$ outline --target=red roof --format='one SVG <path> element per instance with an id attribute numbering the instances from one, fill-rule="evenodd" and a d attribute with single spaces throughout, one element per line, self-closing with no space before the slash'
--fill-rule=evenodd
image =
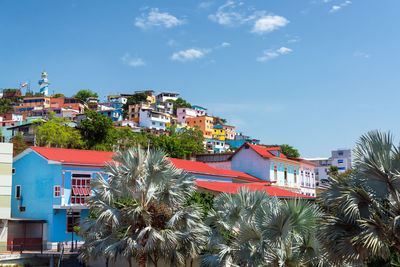
<path id="1" fill-rule="evenodd" d="M 245 143 L 248 145 L 255 151 L 260 155 L 263 157 L 275 157 L 275 155 L 274 154 L 269 151 L 272 151 L 279 150 L 280 152 L 281 148 L 279 147 L 267 147 L 259 145 L 249 144 L 251 143 Z M 283 158 L 287 158 L 281 151 L 280 153 L 280 157 Z"/>
<path id="2" fill-rule="evenodd" d="M 95 151 L 89 150 L 65 149 L 61 148 L 57 148 L 37 147 L 32 146 L 31 149 L 38 153 L 42 156 L 49 160 L 65 163 L 79 164 L 92 165 L 104 165 L 105 162 L 109 162 L 114 154 L 114 152 Z"/>
<path id="3" fill-rule="evenodd" d="M 170 157 L 170 161 L 173 163 L 176 168 L 185 170 L 188 172 L 200 173 L 216 175 L 228 176 L 236 178 L 240 178 L 245 180 L 257 182 L 260 182 L 261 180 L 255 177 L 243 172 L 223 169 L 220 169 L 212 167 L 202 162 L 193 161 L 171 158 Z"/>
<path id="4" fill-rule="evenodd" d="M 75 164 L 96 165 L 104 165 L 105 162 L 109 162 L 114 154 L 114 152 L 110 152 L 86 150 L 68 149 L 58 148 L 36 147 L 32 146 L 30 148 L 44 157 L 49 160 L 65 163 Z M 192 161 L 172 158 L 169 158 L 176 168 L 185 170 L 189 172 L 221 176 L 227 176 L 230 178 L 235 178 L 253 182 L 260 182 L 261 180 L 248 174 L 243 172 L 221 169 L 215 168 L 201 162 Z"/>
<path id="5" fill-rule="evenodd" d="M 261 191 L 263 190 L 270 196 L 284 197 L 315 198 L 313 197 L 302 194 L 297 193 L 286 190 L 270 185 L 266 183 L 232 183 L 216 182 L 200 181 L 196 181 L 197 186 L 213 191 L 220 192 L 232 193 L 236 193 L 241 187 L 247 187 L 252 191 L 257 190 Z"/>

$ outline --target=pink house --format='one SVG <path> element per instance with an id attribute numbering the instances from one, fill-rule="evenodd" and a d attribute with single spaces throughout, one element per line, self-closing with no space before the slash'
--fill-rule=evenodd
<path id="1" fill-rule="evenodd" d="M 194 109 L 186 108 L 177 108 L 177 120 L 179 124 L 185 124 L 187 118 L 193 118 L 197 117 L 197 113 Z"/>

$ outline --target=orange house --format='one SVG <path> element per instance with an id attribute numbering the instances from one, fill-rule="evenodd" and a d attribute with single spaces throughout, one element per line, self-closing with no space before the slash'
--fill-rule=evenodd
<path id="1" fill-rule="evenodd" d="M 205 115 L 203 116 L 202 116 L 191 118 L 186 118 L 186 124 L 190 127 L 196 127 L 196 126 L 203 132 L 204 138 L 210 139 L 212 138 L 213 130 L 213 117 L 212 117 Z"/>

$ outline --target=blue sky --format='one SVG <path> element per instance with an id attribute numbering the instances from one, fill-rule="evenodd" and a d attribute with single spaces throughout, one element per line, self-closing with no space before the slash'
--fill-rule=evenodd
<path id="1" fill-rule="evenodd" d="M 102 95 L 146 89 L 178 92 L 191 103 L 208 107 L 210 114 L 226 118 L 242 132 L 260 139 L 264 144 L 287 143 L 297 147 L 304 157 L 329 156 L 330 150 L 342 147 L 352 147 L 359 136 L 372 129 L 391 130 L 399 137 L 400 61 L 400 16 L 400 0 L 329 0 L 189 1 L 126 1 L 78 0 L 62 1 L 0 0 L 0 88 L 16 87 L 19 82 L 31 81 L 33 89 L 38 90 L 37 82 L 41 71 L 47 70 L 51 84 L 50 90 L 70 95 L 82 88 L 92 89 Z"/>

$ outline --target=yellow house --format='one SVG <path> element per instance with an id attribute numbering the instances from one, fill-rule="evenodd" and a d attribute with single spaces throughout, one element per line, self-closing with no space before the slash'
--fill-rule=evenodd
<path id="1" fill-rule="evenodd" d="M 214 125 L 213 129 L 212 138 L 217 140 L 224 141 L 225 141 L 225 129 L 220 125 Z"/>

